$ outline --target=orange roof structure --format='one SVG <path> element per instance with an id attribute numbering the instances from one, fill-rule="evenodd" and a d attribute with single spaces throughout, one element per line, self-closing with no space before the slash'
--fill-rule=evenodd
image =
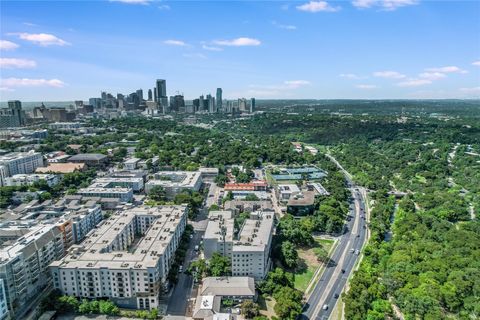
<path id="1" fill-rule="evenodd" d="M 71 173 L 75 171 L 81 171 L 86 168 L 84 163 L 51 163 L 46 167 L 39 167 L 36 169 L 36 173 L 58 173 L 62 174 L 67 173 Z"/>

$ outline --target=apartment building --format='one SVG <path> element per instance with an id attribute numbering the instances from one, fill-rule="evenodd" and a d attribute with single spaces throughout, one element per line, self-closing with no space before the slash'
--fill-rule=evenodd
<path id="1" fill-rule="evenodd" d="M 184 171 L 165 171 L 161 172 L 155 173 L 153 179 L 151 179 L 146 183 L 145 188 L 146 193 L 149 193 L 152 188 L 156 186 L 160 186 L 164 188 L 166 195 L 167 199 L 172 199 L 178 194 L 184 191 L 197 191 L 201 188 L 202 182 L 201 173 L 198 171 L 194 172 Z"/>
<path id="2" fill-rule="evenodd" d="M 54 287 L 61 290 L 63 294 L 87 298 L 109 298 L 121 307 L 141 309 L 150 309 L 159 307 L 159 300 L 168 283 L 167 276 L 182 234 L 187 222 L 187 206 L 181 206 L 135 207 L 125 206 L 125 208 L 116 212 L 88 234 L 86 239 L 79 245 L 74 245 L 63 259 L 53 262 L 50 266 Z"/>
<path id="3" fill-rule="evenodd" d="M 0 186 L 5 186 L 5 178 L 18 174 L 29 174 L 34 172 L 37 167 L 43 167 L 43 158 L 41 154 L 36 152 L 32 151 L 28 152 L 15 152 L 0 156 Z"/>
<path id="4" fill-rule="evenodd" d="M 101 177 L 103 178 L 98 178 L 94 180 L 92 186 L 96 187 L 111 188 L 118 187 L 127 188 L 131 188 L 135 192 L 139 192 L 143 190 L 144 186 L 144 181 L 142 177 Z"/>
<path id="5" fill-rule="evenodd" d="M 123 202 L 131 202 L 133 198 L 133 191 L 131 188 L 115 187 L 111 188 L 100 186 L 91 185 L 90 187 L 79 189 L 77 192 L 77 194 L 87 197 L 94 197 L 107 198 L 118 199 Z"/>
<path id="6" fill-rule="evenodd" d="M 51 280 L 48 267 L 51 262 L 62 257 L 64 253 L 64 248 L 63 237 L 59 229 L 53 224 L 46 225 L 38 225 L 30 230 L 30 232 L 11 242 L 4 243 L 0 250 L 0 279 L 3 280 L 6 304 L 9 311 L 10 317 L 14 318 L 17 313 L 22 311 L 29 306 L 29 302 L 36 298 L 43 289 Z"/>
<path id="7" fill-rule="evenodd" d="M 204 237 L 204 252 L 207 259 L 211 257 L 215 251 L 231 258 L 233 276 L 248 276 L 253 277 L 257 280 L 263 279 L 266 275 L 270 267 L 270 262 L 269 255 L 271 246 L 274 223 L 274 213 L 257 211 L 250 213 L 250 217 L 246 219 L 238 232 L 235 232 L 234 225 L 234 218 L 231 211 L 210 211 L 209 221 Z"/>
<path id="8" fill-rule="evenodd" d="M 16 174 L 12 176 L 5 179 L 5 186 L 24 186 L 32 185 L 37 182 L 44 181 L 46 182 L 48 186 L 52 187 L 60 182 L 59 176 L 52 174 Z"/>

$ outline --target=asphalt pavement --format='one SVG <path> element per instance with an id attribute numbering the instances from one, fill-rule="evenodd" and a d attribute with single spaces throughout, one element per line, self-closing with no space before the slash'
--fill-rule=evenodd
<path id="1" fill-rule="evenodd" d="M 339 241 L 322 276 L 317 283 L 307 301 L 300 319 L 311 319 L 324 320 L 328 319 L 351 274 L 360 255 L 360 252 L 366 239 L 367 234 L 365 202 L 362 190 L 353 185 L 348 175 L 346 175 L 352 194 L 353 203 L 349 214 L 351 218 L 347 223 L 343 234 L 339 237 Z M 337 299 L 334 295 L 338 295 Z"/>
<path id="2" fill-rule="evenodd" d="M 166 313 L 167 316 L 179 316 L 184 317 L 193 311 L 191 309 L 192 305 L 192 298 L 196 295 L 193 289 L 193 277 L 183 272 L 178 274 L 178 281 L 174 288 L 169 298 L 169 301 Z M 204 210 L 200 210 L 200 213 L 195 221 L 189 221 L 189 223 L 193 225 L 195 231 L 189 245 L 183 265 L 183 271 L 187 270 L 191 262 L 197 260 L 199 257 L 199 252 L 194 251 L 195 245 L 199 246 L 205 231 L 207 223 L 207 217 Z"/>

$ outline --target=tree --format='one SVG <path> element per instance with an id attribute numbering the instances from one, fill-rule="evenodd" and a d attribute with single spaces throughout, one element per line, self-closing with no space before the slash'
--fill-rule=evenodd
<path id="1" fill-rule="evenodd" d="M 315 252 L 316 257 L 319 262 L 326 263 L 329 258 L 328 253 L 323 247 L 317 247 L 313 249 L 314 254 Z"/>
<path id="2" fill-rule="evenodd" d="M 274 310 L 277 316 L 281 319 L 290 320 L 294 320 L 301 314 L 303 305 L 302 302 L 303 298 L 303 294 L 301 291 L 288 287 L 282 287 L 277 290 L 273 295 L 276 301 L 275 305 Z"/>
<path id="3" fill-rule="evenodd" d="M 246 300 L 242 302 L 241 307 L 241 311 L 245 318 L 247 319 L 251 319 L 259 315 L 259 306 L 251 300 Z"/>
<path id="4" fill-rule="evenodd" d="M 297 266 L 298 254 L 294 244 L 289 241 L 284 241 L 281 245 L 281 255 L 284 265 L 291 269 L 295 268 Z"/>
<path id="5" fill-rule="evenodd" d="M 155 186 L 149 191 L 148 196 L 151 200 L 162 202 L 162 201 L 166 201 L 166 194 L 165 189 L 161 186 Z"/>
<path id="6" fill-rule="evenodd" d="M 231 273 L 231 262 L 229 258 L 223 256 L 218 253 L 214 252 L 212 256 L 208 263 L 208 275 L 216 277 L 230 275 Z"/>

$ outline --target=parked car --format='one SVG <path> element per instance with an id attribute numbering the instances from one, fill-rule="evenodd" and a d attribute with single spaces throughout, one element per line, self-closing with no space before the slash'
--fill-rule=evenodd
<path id="1" fill-rule="evenodd" d="M 328 304 L 324 304 L 322 308 L 324 310 L 328 310 Z"/>

